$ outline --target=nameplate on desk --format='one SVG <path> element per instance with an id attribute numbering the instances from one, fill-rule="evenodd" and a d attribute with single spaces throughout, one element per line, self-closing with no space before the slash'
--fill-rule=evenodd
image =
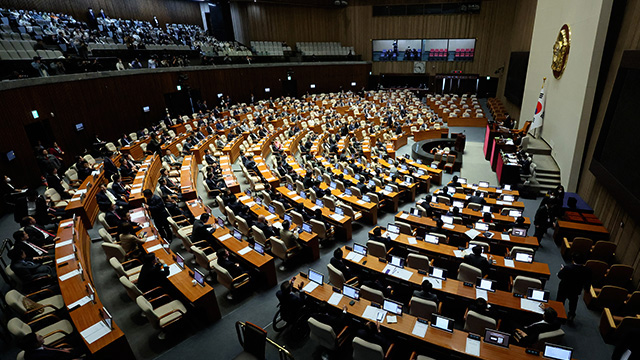
<path id="1" fill-rule="evenodd" d="M 162 249 L 162 244 L 157 244 L 157 245 L 147 248 L 147 252 L 150 252 L 148 253 L 154 252 L 158 250 Z"/>
<path id="2" fill-rule="evenodd" d="M 504 264 L 506 267 L 515 268 L 515 265 L 514 260 L 510 259 L 504 259 Z"/>
<path id="3" fill-rule="evenodd" d="M 67 261 L 71 260 L 75 258 L 75 256 L 74 254 L 70 254 L 70 255 L 65 256 L 61 258 L 56 259 L 56 264 L 59 264 L 64 262 Z"/>
<path id="4" fill-rule="evenodd" d="M 80 271 L 77 269 L 75 269 L 59 277 L 60 281 L 64 281 L 80 274 Z"/>
<path id="5" fill-rule="evenodd" d="M 409 214 L 405 213 L 404 213 L 399 216 L 399 217 L 403 219 L 407 219 L 409 216 Z"/>
<path id="6" fill-rule="evenodd" d="M 145 175 L 139 175 L 134 178 L 136 179 L 144 179 Z"/>
<path id="7" fill-rule="evenodd" d="M 65 240 L 67 241 L 63 241 L 56 243 L 55 248 L 58 248 L 64 246 L 69 245 L 73 243 L 73 240 Z"/>
<path id="8" fill-rule="evenodd" d="M 138 189 L 133 189 L 131 192 L 131 194 L 138 194 L 142 192 L 142 188 L 136 188 Z"/>
<path id="9" fill-rule="evenodd" d="M 443 227 L 444 228 L 452 230 L 455 229 L 455 226 L 450 224 L 444 224 Z"/>
<path id="10" fill-rule="evenodd" d="M 62 223 L 61 222 L 59 226 L 63 228 L 67 226 L 73 225 L 73 220 L 71 220 L 67 221 Z"/>
<path id="11" fill-rule="evenodd" d="M 224 235 L 219 237 L 218 240 L 220 241 L 224 241 L 230 238 L 232 238 L 232 235 L 230 234 L 226 234 Z"/>

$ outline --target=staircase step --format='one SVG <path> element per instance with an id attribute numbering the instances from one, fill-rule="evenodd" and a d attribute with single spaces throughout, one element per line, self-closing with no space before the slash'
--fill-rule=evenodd
<path id="1" fill-rule="evenodd" d="M 561 179 L 561 177 L 559 173 L 558 174 L 552 173 L 540 173 L 536 171 L 536 178 L 539 179 L 555 180 L 560 181 Z"/>

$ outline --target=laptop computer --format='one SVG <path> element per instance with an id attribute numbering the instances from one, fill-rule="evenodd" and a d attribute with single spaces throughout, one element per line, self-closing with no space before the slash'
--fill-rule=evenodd
<path id="1" fill-rule="evenodd" d="M 305 192 L 304 191 L 300 191 L 299 196 L 304 199 L 307 199 L 307 196 Z"/>
<path id="2" fill-rule="evenodd" d="M 194 269 L 194 278 L 199 285 L 204 287 L 205 277 L 205 275 L 199 270 L 198 269 Z"/>
<path id="3" fill-rule="evenodd" d="M 467 184 L 467 179 L 465 178 L 458 178 L 458 182 L 463 185 Z"/>
<path id="4" fill-rule="evenodd" d="M 439 243 L 439 239 L 437 236 L 433 235 L 426 234 L 424 241 L 430 243 L 434 244 L 438 244 Z"/>
<path id="5" fill-rule="evenodd" d="M 293 191 L 293 185 L 291 184 L 287 184 L 287 188 L 289 191 Z"/>
<path id="6" fill-rule="evenodd" d="M 339 215 L 344 216 L 344 210 L 340 207 L 336 207 L 335 209 L 335 213 Z"/>
<path id="7" fill-rule="evenodd" d="M 572 358 L 573 349 L 568 347 L 547 343 L 546 343 L 544 348 L 543 355 L 544 358 L 552 359 L 557 360 L 571 360 Z"/>
<path id="8" fill-rule="evenodd" d="M 464 202 L 460 201 L 453 201 L 453 205 L 451 206 L 456 207 L 460 209 L 463 209 L 465 207 Z"/>
<path id="9" fill-rule="evenodd" d="M 333 190 L 335 190 L 337 188 L 337 184 L 335 182 L 331 182 L 330 184 L 330 188 Z"/>
<path id="10" fill-rule="evenodd" d="M 182 269 L 184 269 L 185 268 L 184 259 L 180 254 L 176 254 L 176 262 L 178 266 Z"/>
<path id="11" fill-rule="evenodd" d="M 476 222 L 474 226 L 475 229 L 479 231 L 488 231 L 489 229 L 489 224 L 487 223 L 480 222 Z"/>
<path id="12" fill-rule="evenodd" d="M 508 214 L 509 214 L 509 216 L 517 218 L 518 217 L 522 216 L 522 211 L 518 210 L 510 210 Z"/>
<path id="13" fill-rule="evenodd" d="M 353 195 L 351 189 L 347 188 L 346 190 L 345 188 L 345 195 L 350 196 L 352 196 Z"/>
<path id="14" fill-rule="evenodd" d="M 408 184 L 412 184 L 413 182 L 413 178 L 409 176 L 405 176 L 405 182 Z"/>
<path id="15" fill-rule="evenodd" d="M 385 185 L 384 190 L 387 192 L 393 192 L 393 190 L 391 186 L 389 185 Z"/>
<path id="16" fill-rule="evenodd" d="M 367 202 L 371 202 L 371 200 L 369 196 L 367 195 L 363 195 L 362 197 L 362 201 Z"/>
<path id="17" fill-rule="evenodd" d="M 400 230 L 399 226 L 398 226 L 394 224 L 388 224 L 386 229 L 388 232 L 398 235 L 396 234 L 400 234 Z"/>
<path id="18" fill-rule="evenodd" d="M 308 233 L 312 233 L 312 226 L 308 223 L 303 223 L 302 228 L 303 231 Z"/>
<path id="19" fill-rule="evenodd" d="M 383 309 L 395 315 L 399 316 L 403 315 L 402 314 L 403 305 L 400 303 L 392 300 L 384 299 L 383 304 Z"/>
<path id="20" fill-rule="evenodd" d="M 432 316 L 433 319 L 431 323 L 432 327 L 452 333 L 454 329 L 454 320 L 434 313 Z"/>
<path id="21" fill-rule="evenodd" d="M 515 201 L 515 197 L 511 195 L 503 195 L 502 200 L 508 202 L 513 202 Z"/>
<path id="22" fill-rule="evenodd" d="M 421 217 L 422 215 L 422 210 L 417 209 L 415 208 L 411 208 L 410 213 L 412 215 L 417 217 Z"/>
<path id="23" fill-rule="evenodd" d="M 241 241 L 242 239 L 242 235 L 239 230 L 235 229 L 233 231 L 233 235 L 236 239 Z"/>
<path id="24" fill-rule="evenodd" d="M 508 348 L 509 346 L 510 334 L 486 328 L 485 331 L 484 342 L 498 346 Z"/>
<path id="25" fill-rule="evenodd" d="M 343 284 L 343 295 L 344 295 L 354 300 L 359 300 L 359 289 L 355 287 L 351 286 L 345 284 L 344 286 Z"/>
<path id="26" fill-rule="evenodd" d="M 532 263 L 533 261 L 533 255 L 528 253 L 518 252 L 517 252 L 514 259 L 516 261 L 527 263 Z"/>
<path id="27" fill-rule="evenodd" d="M 217 222 L 220 227 L 224 227 L 224 224 L 225 220 L 223 218 L 219 217 L 217 218 Z"/>
<path id="28" fill-rule="evenodd" d="M 454 220 L 452 216 L 442 215 L 441 214 L 441 219 L 445 224 L 452 225 Z"/>
<path id="29" fill-rule="evenodd" d="M 262 199 L 259 197 L 257 197 L 253 200 L 255 201 L 257 205 L 262 205 Z"/>
<path id="30" fill-rule="evenodd" d="M 447 274 L 447 270 L 442 268 L 435 267 L 431 266 L 429 270 L 429 276 L 443 280 L 446 280 Z"/>
<path id="31" fill-rule="evenodd" d="M 323 285 L 323 281 L 324 275 L 310 268 L 309 268 L 308 272 L 308 276 L 309 280 L 314 282 L 318 284 L 319 285 Z"/>
<path id="32" fill-rule="evenodd" d="M 423 163 L 421 159 L 416 159 L 416 161 L 418 164 L 422 164 Z"/>
<path id="33" fill-rule="evenodd" d="M 285 221 L 289 221 L 289 223 L 292 223 L 292 217 L 288 214 L 285 213 L 284 215 L 284 219 Z"/>
<path id="34" fill-rule="evenodd" d="M 275 208 L 273 205 L 269 205 L 268 207 L 268 211 L 272 214 L 275 214 L 276 213 Z"/>
<path id="35" fill-rule="evenodd" d="M 547 303 L 549 299 L 550 295 L 549 291 L 532 288 L 528 288 L 527 293 L 527 299 L 538 301 L 540 302 Z"/>
<path id="36" fill-rule="evenodd" d="M 453 186 L 447 186 L 447 193 L 450 194 L 455 194 L 456 190 L 457 189 Z"/>
<path id="37" fill-rule="evenodd" d="M 357 253 L 358 254 L 365 256 L 367 255 L 367 247 L 363 245 L 355 243 L 353 245 L 353 251 Z"/>
<path id="38" fill-rule="evenodd" d="M 476 281 L 476 288 L 484 290 L 491 292 L 495 292 L 497 288 L 497 281 L 486 279 L 479 277 L 478 277 Z"/>
<path id="39" fill-rule="evenodd" d="M 316 199 L 315 205 L 321 208 L 325 207 L 324 206 L 323 201 L 320 199 Z"/>
<path id="40" fill-rule="evenodd" d="M 264 255 L 264 246 L 258 242 L 254 242 L 253 249 L 257 252 L 262 255 Z"/>
<path id="41" fill-rule="evenodd" d="M 390 264 L 397 267 L 403 268 L 404 266 L 404 259 L 400 257 L 395 256 L 391 256 L 391 259 Z"/>
<path id="42" fill-rule="evenodd" d="M 518 228 L 514 227 L 512 230 L 512 235 L 515 236 L 522 237 L 526 237 L 527 233 L 527 229 L 523 228 Z"/>

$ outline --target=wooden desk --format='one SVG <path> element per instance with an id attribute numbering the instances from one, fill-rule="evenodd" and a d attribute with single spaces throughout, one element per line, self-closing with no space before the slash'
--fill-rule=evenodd
<path id="1" fill-rule="evenodd" d="M 231 193 L 236 193 L 240 192 L 240 186 L 238 181 L 233 171 L 232 164 L 228 155 L 225 155 L 220 157 L 219 161 L 222 175 L 224 179 L 226 186 L 233 192 Z"/>
<path id="2" fill-rule="evenodd" d="M 233 237 L 221 240 L 223 236 L 230 234 L 230 230 L 225 227 L 218 227 L 213 235 L 221 246 L 225 248 L 232 253 L 243 263 L 248 265 L 258 270 L 264 277 L 267 287 L 271 287 L 277 284 L 277 278 L 275 266 L 275 261 L 273 257 L 267 254 L 261 255 L 252 250 L 243 255 L 238 252 L 248 246 L 248 242 L 242 242 Z M 194 217 L 199 217 L 205 210 L 201 203 L 195 199 L 186 203 Z M 216 219 L 212 216 L 206 224 L 217 226 L 215 224 Z"/>
<path id="3" fill-rule="evenodd" d="M 81 306 L 76 306 L 69 311 L 70 320 L 79 334 L 83 331 L 103 320 L 99 312 L 104 307 L 99 298 L 98 292 L 93 283 L 90 252 L 91 240 L 84 226 L 84 222 L 77 218 L 75 222 L 71 219 L 63 220 L 57 232 L 59 238 L 58 245 L 72 239 L 76 247 L 76 256 L 59 264 L 56 268 L 58 278 L 81 266 L 83 270 L 83 275 L 77 275 L 64 280 L 58 279 L 61 294 L 64 300 L 65 305 L 69 306 L 88 295 L 87 290 L 87 284 L 91 284 L 95 292 L 94 302 L 89 302 Z M 114 353 L 117 353 L 119 358 L 126 359 L 135 359 L 130 346 L 123 332 L 114 321 L 112 330 L 107 334 L 91 343 L 89 343 L 80 335 L 89 354 L 98 359 L 111 359 Z M 73 245 L 55 246 L 55 258 L 59 259 L 74 254 Z"/>
<path id="4" fill-rule="evenodd" d="M 131 207 L 136 207 L 141 205 L 144 201 L 143 191 L 148 189 L 154 192 L 159 178 L 160 169 L 162 168 L 161 158 L 157 155 L 148 156 L 140 167 L 131 186 L 131 192 L 128 199 Z"/>
<path id="5" fill-rule="evenodd" d="M 441 128 L 439 129 L 435 129 L 421 130 L 413 132 L 412 131 L 413 139 L 416 142 L 428 139 L 437 139 L 444 138 L 448 137 L 449 132 L 449 128 Z"/>
<path id="6" fill-rule="evenodd" d="M 65 209 L 70 214 L 74 214 L 81 218 L 83 223 L 84 228 L 92 228 L 96 218 L 100 210 L 97 203 L 96 195 L 100 190 L 100 185 L 105 184 L 108 182 L 104 174 L 104 170 L 100 169 L 97 175 L 89 175 L 83 182 L 80 187 L 76 190 L 76 194 L 70 199 Z"/>
<path id="7" fill-rule="evenodd" d="M 348 203 L 356 212 L 361 211 L 364 218 L 368 220 L 370 224 L 375 225 L 377 224 L 378 212 L 378 204 L 371 202 L 366 202 L 352 195 L 351 196 L 347 195 L 338 189 L 332 189 L 331 194 L 337 197 L 344 202 Z M 329 185 L 324 182 L 320 184 L 320 188 L 323 190 L 329 189 Z"/>
<path id="8" fill-rule="evenodd" d="M 554 240 L 558 245 L 562 243 L 563 236 L 571 240 L 576 237 L 586 237 L 591 239 L 595 242 L 599 240 L 609 240 L 609 232 L 603 225 L 574 222 L 562 220 L 558 220 L 555 224 L 554 229 Z"/>
<path id="9" fill-rule="evenodd" d="M 407 313 L 397 317 L 397 323 L 390 324 L 385 321 L 380 324 L 383 331 L 389 331 L 420 346 L 436 347 L 438 352 L 446 358 L 451 358 L 477 359 L 479 358 L 465 353 L 466 343 L 469 333 L 456 329 L 452 334 L 429 326 L 424 337 L 419 337 L 411 333 L 418 318 Z M 526 358 L 525 348 L 512 345 L 508 348 L 499 347 L 480 341 L 480 358 L 490 360 L 508 360 Z M 363 322 L 370 321 L 362 317 L 367 306 L 371 305 L 370 301 L 363 299 L 356 301 L 353 305 L 349 305 L 350 299 L 344 296 L 337 305 L 329 305 L 336 309 L 343 309 L 346 305 L 349 315 Z M 331 284 L 323 284 L 308 294 L 311 298 L 326 304 L 333 293 Z M 297 275 L 295 288 L 301 281 L 304 287 L 310 280 Z"/>
<path id="10" fill-rule="evenodd" d="M 517 218 L 506 215 L 502 215 L 499 213 L 491 213 L 494 222 L 503 226 L 512 227 L 516 219 Z M 463 208 L 460 214 L 464 217 L 468 218 L 474 222 L 482 220 L 484 212 L 480 211 L 476 211 L 468 208 Z M 449 211 L 450 207 L 444 204 L 440 203 L 436 203 L 430 202 L 430 205 L 434 211 L 441 214 L 445 214 Z M 525 221 L 523 227 L 529 228 L 531 224 L 530 218 L 526 217 L 522 217 Z"/>
<path id="11" fill-rule="evenodd" d="M 256 164 L 257 169 L 264 180 L 272 187 L 277 187 L 280 183 L 280 179 L 273 174 L 266 164 L 265 159 L 260 156 L 254 156 L 253 158 Z"/>
<path id="12" fill-rule="evenodd" d="M 229 156 L 230 160 L 231 163 L 235 163 L 235 162 L 240 154 L 240 145 L 244 142 L 245 136 L 246 135 L 242 134 L 233 139 L 233 141 L 229 143 L 221 150 L 225 155 Z"/>
<path id="13" fill-rule="evenodd" d="M 489 197 L 484 197 L 486 204 L 492 207 L 494 212 L 498 209 L 508 208 L 512 208 L 524 211 L 524 203 L 520 201 L 508 202 L 491 198 Z M 459 193 L 452 194 L 452 201 L 461 201 L 467 206 L 469 202 L 468 199 L 471 196 Z M 440 193 L 441 189 L 434 191 L 433 195 L 437 195 Z"/>
<path id="14" fill-rule="evenodd" d="M 502 240 L 502 233 L 495 231 L 487 231 L 493 234 L 493 238 L 488 238 L 481 234 L 477 235 L 474 240 L 486 242 L 493 246 L 496 245 L 502 249 L 514 246 L 521 246 L 536 249 L 539 247 L 539 243 L 536 237 L 532 236 L 522 237 L 508 235 L 509 240 Z M 427 228 L 436 228 L 436 221 L 428 217 L 418 217 L 402 211 L 395 215 L 395 220 L 398 221 L 404 222 L 416 227 Z M 465 225 L 453 224 L 453 229 L 448 229 L 443 227 L 442 231 L 452 234 L 455 234 L 464 239 L 470 239 L 465 233 L 469 230 Z"/>
<path id="15" fill-rule="evenodd" d="M 183 298 L 196 308 L 197 312 L 204 314 L 209 321 L 214 321 L 220 319 L 221 315 L 214 290 L 210 285 L 206 284 L 202 286 L 192 284 L 193 277 L 189 274 L 190 270 L 185 269 L 168 278 L 175 290 L 182 294 Z M 140 224 L 149 224 L 137 233 L 147 232 L 147 238 L 155 235 L 155 239 L 146 241 L 143 245 L 145 252 L 149 253 L 151 248 L 164 244 L 160 236 L 143 208 L 137 208 L 130 211 L 131 220 Z M 162 246 L 152 252 L 162 261 L 166 264 L 170 265 L 175 263 L 175 255 L 167 245 Z"/>
<path id="16" fill-rule="evenodd" d="M 128 154 L 132 156 L 135 161 L 139 160 L 144 158 L 144 152 L 141 146 L 144 142 L 144 144 L 148 144 L 150 141 L 150 137 L 146 137 L 145 139 L 139 140 L 138 140 L 127 146 L 121 147 L 120 151 L 124 154 Z"/>
<path id="17" fill-rule="evenodd" d="M 183 140 L 187 139 L 187 134 L 183 134 L 177 136 L 171 140 L 172 141 L 168 144 L 162 144 L 161 147 L 161 154 L 165 154 L 166 150 L 170 150 L 172 154 L 179 154 L 180 152 L 178 151 L 177 144 L 181 144 Z"/>
<path id="18" fill-rule="evenodd" d="M 420 164 L 415 161 L 412 159 L 406 159 L 406 163 L 422 170 L 426 173 L 428 173 L 431 178 L 431 182 L 438 185 L 442 185 L 442 174 L 443 170 L 442 169 L 432 168 L 429 166 L 425 164 Z"/>
<path id="19" fill-rule="evenodd" d="M 443 119 L 447 119 L 447 123 L 449 127 L 485 127 L 487 124 L 487 117 L 464 117 L 460 116 L 456 117 L 448 116 Z"/>
<path id="20" fill-rule="evenodd" d="M 390 275 L 384 274 L 384 270 L 388 263 L 381 263 L 375 256 L 368 255 L 358 262 L 351 260 L 347 260 L 346 257 L 350 252 L 346 247 L 343 247 L 343 259 L 363 269 L 383 275 L 394 281 L 410 284 L 412 288 L 417 289 L 421 288 L 421 284 L 427 276 L 418 273 L 419 270 L 404 266 L 404 269 L 412 273 L 408 280 L 404 280 Z M 531 321 L 527 323 L 542 319 L 542 314 L 530 311 L 522 308 L 520 298 L 514 297 L 511 292 L 500 290 L 494 292 L 488 292 L 488 303 L 499 307 L 509 311 L 510 313 L 520 315 L 523 313 L 527 314 L 527 318 L 535 318 L 536 320 L 530 319 Z M 455 279 L 451 277 L 442 282 L 442 289 L 434 289 L 435 292 L 463 299 L 469 303 L 476 299 L 476 291 L 475 287 L 464 286 L 464 282 Z M 563 304 L 557 301 L 550 300 L 547 304 L 557 311 L 559 318 L 566 320 L 566 312 Z"/>
<path id="21" fill-rule="evenodd" d="M 508 284 L 508 277 L 511 276 L 523 275 L 542 280 L 543 287 L 550 274 L 548 264 L 539 262 L 525 263 L 516 261 L 513 268 L 506 266 L 504 262 L 504 256 L 496 255 L 491 255 L 496 262 L 490 266 L 496 271 L 490 271 L 489 276 L 491 279 L 498 280 L 503 289 L 508 288 L 504 285 Z M 436 264 L 442 264 L 439 267 L 447 268 L 452 274 L 457 273 L 458 265 L 463 262 L 463 257 L 457 257 L 454 252 L 459 248 L 445 244 L 433 244 L 423 241 L 418 241 L 416 245 L 409 242 L 409 236 L 401 233 L 393 242 L 397 244 L 402 248 L 413 249 L 425 254 L 429 255 L 434 258 Z"/>
<path id="22" fill-rule="evenodd" d="M 197 162 L 192 155 L 184 157 L 180 171 L 180 185 L 182 196 L 184 201 L 195 199 L 197 197 L 196 182 L 197 175 L 198 171 Z"/>
<path id="23" fill-rule="evenodd" d="M 336 233 L 341 232 L 346 240 L 352 240 L 352 219 L 348 216 L 343 216 L 339 221 L 334 218 L 337 214 L 326 207 L 321 208 L 324 217 L 327 221 L 335 225 L 336 225 Z M 292 203 L 302 203 L 306 209 L 313 212 L 316 207 L 315 203 L 308 199 L 303 199 L 294 191 L 290 191 L 285 187 L 278 187 L 277 190 Z"/>
<path id="24" fill-rule="evenodd" d="M 198 145 L 193 147 L 191 150 L 191 152 L 197 164 L 198 164 L 202 163 L 205 155 L 206 150 L 210 149 L 209 145 L 213 143 L 216 138 L 215 136 L 209 136 L 205 139 L 201 141 Z"/>
<path id="25" fill-rule="evenodd" d="M 393 150 L 397 151 L 399 149 L 403 146 L 407 144 L 408 135 L 405 133 L 401 133 L 403 134 L 393 136 L 390 140 L 390 141 L 393 146 Z"/>

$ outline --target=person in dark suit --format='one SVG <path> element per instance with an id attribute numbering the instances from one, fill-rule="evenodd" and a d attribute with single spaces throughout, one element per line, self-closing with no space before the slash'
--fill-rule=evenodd
<path id="1" fill-rule="evenodd" d="M 106 156 L 108 157 L 104 157 L 103 166 L 107 179 L 111 178 L 113 175 L 118 173 L 118 169 L 114 162 L 112 161 L 110 157 Z"/>
<path id="2" fill-rule="evenodd" d="M 13 233 L 13 237 L 15 241 L 14 248 L 20 249 L 26 254 L 26 258 L 30 261 L 34 261 L 41 262 L 45 261 L 51 258 L 48 254 L 47 250 L 33 243 L 30 239 L 28 233 L 22 230 L 19 230 Z"/>
<path id="3" fill-rule="evenodd" d="M 353 278 L 354 274 L 351 268 L 347 264 L 343 257 L 343 251 L 339 248 L 334 250 L 333 256 L 330 260 L 330 264 L 343 273 L 345 280 L 349 280 L 349 279 Z"/>
<path id="4" fill-rule="evenodd" d="M 470 311 L 474 311 L 475 313 L 495 319 L 497 318 L 497 314 L 494 308 L 490 307 L 490 306 L 484 298 L 478 298 L 470 304 L 467 309 L 467 314 L 469 310 Z M 465 317 L 466 320 L 466 314 Z"/>
<path id="5" fill-rule="evenodd" d="M 569 300 L 569 310 L 567 315 L 568 321 L 573 321 L 576 315 L 577 304 L 579 296 L 584 288 L 586 291 L 591 283 L 592 275 L 591 269 L 585 266 L 585 256 L 580 253 L 573 254 L 573 262 L 566 266 L 562 265 L 561 269 L 557 275 L 560 280 L 558 287 L 557 296 L 556 300 L 564 304 L 567 299 Z"/>
<path id="6" fill-rule="evenodd" d="M 225 248 L 221 248 L 216 251 L 217 256 L 218 264 L 222 267 L 228 271 L 232 278 L 236 278 L 244 274 L 249 274 L 238 262 L 231 260 L 228 252 Z"/>
<path id="7" fill-rule="evenodd" d="M 53 168 L 50 173 L 46 177 L 47 183 L 49 187 L 55 189 L 58 193 L 63 199 L 67 199 L 71 198 L 71 194 L 65 189 L 62 183 L 62 180 L 58 174 L 58 168 Z"/>
<path id="8" fill-rule="evenodd" d="M 268 224 L 264 215 L 259 215 L 257 221 L 254 225 L 262 231 L 267 239 L 271 237 L 276 236 L 278 230 Z"/>
<path id="9" fill-rule="evenodd" d="M 10 268 L 23 282 L 29 282 L 42 277 L 53 276 L 55 275 L 54 270 L 50 267 L 28 259 L 24 251 L 18 247 L 14 247 L 9 251 L 8 256 L 11 261 Z"/>
<path id="10" fill-rule="evenodd" d="M 547 230 L 551 225 L 551 216 L 548 202 L 548 198 L 545 198 L 536 212 L 534 218 L 535 233 L 534 234 L 540 243 Z"/>
<path id="11" fill-rule="evenodd" d="M 143 256 L 143 265 L 140 272 L 137 284 L 137 286 L 142 292 L 148 291 L 156 287 L 165 285 L 167 281 L 167 276 L 169 275 L 170 271 L 167 265 L 161 263 L 153 253 L 150 253 Z"/>
<path id="12" fill-rule="evenodd" d="M 146 189 L 143 191 L 143 195 L 146 201 L 146 206 L 149 210 L 152 218 L 153 218 L 155 225 L 158 230 L 160 234 L 165 240 L 170 241 L 173 239 L 173 233 L 170 225 L 167 219 L 169 215 L 162 200 L 159 196 L 153 194 L 152 190 Z"/>
<path id="13" fill-rule="evenodd" d="M 130 190 L 128 186 L 121 181 L 121 178 L 119 174 L 114 174 L 112 177 L 112 181 L 113 181 L 111 189 L 114 194 L 121 197 L 128 197 L 130 192 L 128 191 Z"/>
<path id="14" fill-rule="evenodd" d="M 48 207 L 45 198 L 38 194 L 37 190 L 31 189 L 27 191 L 27 192 L 25 197 L 17 198 L 14 213 L 14 219 L 16 223 L 20 223 L 21 219 L 27 216 L 31 216 L 35 218 L 37 223 L 45 225 L 50 223 L 51 220 L 48 214 Z"/>
<path id="15" fill-rule="evenodd" d="M 67 360 L 76 359 L 80 357 L 76 350 L 72 348 L 56 348 L 44 345 L 44 337 L 34 332 L 31 332 L 23 337 L 19 342 L 21 347 L 24 351 L 24 360 Z"/>
<path id="16" fill-rule="evenodd" d="M 288 322 L 292 322 L 299 318 L 304 306 L 304 302 L 303 298 L 304 294 L 300 292 L 303 283 L 301 282 L 299 287 L 295 289 L 295 281 L 296 277 L 294 276 L 291 280 L 282 282 L 279 290 L 277 291 L 276 296 L 279 300 L 281 315 L 284 320 Z"/>
<path id="17" fill-rule="evenodd" d="M 480 196 L 479 192 L 475 191 L 473 195 L 469 197 L 468 202 L 469 203 L 475 203 L 483 206 L 487 203 L 486 202 L 484 198 Z"/>
<path id="18" fill-rule="evenodd" d="M 53 244 L 58 238 L 52 234 L 45 230 L 43 226 L 37 224 L 35 218 L 29 216 L 23 218 L 20 224 L 23 229 L 23 231 L 27 233 L 30 241 L 34 244 L 40 247 L 47 245 Z"/>
<path id="19" fill-rule="evenodd" d="M 463 260 L 463 262 L 479 269 L 482 271 L 483 276 L 487 274 L 490 265 L 487 259 L 482 256 L 482 247 L 477 245 L 472 248 L 472 254 L 466 255 Z"/>
<path id="20" fill-rule="evenodd" d="M 432 292 L 433 288 L 433 286 L 431 282 L 427 280 L 423 280 L 422 284 L 421 285 L 421 290 L 413 293 L 413 296 L 426 300 L 430 301 L 434 301 L 436 304 L 439 302 L 436 294 Z"/>
<path id="21" fill-rule="evenodd" d="M 171 189 L 167 184 L 166 179 L 162 178 L 158 180 L 158 182 L 159 188 L 164 198 L 165 197 L 171 197 L 175 199 L 180 200 L 182 199 L 182 194 L 178 193 L 178 192 Z"/>
<path id="22" fill-rule="evenodd" d="M 368 342 L 380 345 L 383 349 L 385 353 L 391 344 L 391 341 L 385 336 L 381 333 L 379 321 L 374 322 L 369 321 L 365 325 L 364 329 L 357 330 L 356 336 Z"/>
<path id="23" fill-rule="evenodd" d="M 210 150 L 206 149 L 204 159 L 208 165 L 213 165 L 217 163 L 217 161 L 213 155 L 211 154 Z"/>
<path id="24" fill-rule="evenodd" d="M 200 218 L 195 220 L 193 224 L 192 233 L 191 238 L 193 243 L 200 241 L 205 240 L 215 248 L 219 247 L 212 233 L 211 226 L 206 224 L 210 217 L 208 213 L 204 213 L 200 215 Z"/>
<path id="25" fill-rule="evenodd" d="M 518 346 L 529 347 L 538 341 L 538 336 L 542 333 L 556 330 L 560 328 L 560 324 L 557 318 L 558 316 L 557 312 L 551 307 L 544 308 L 543 320 L 534 323 L 524 327 L 523 329 L 516 329 L 514 333 L 514 338 Z"/>
<path id="26" fill-rule="evenodd" d="M 123 196 L 116 195 L 112 189 L 108 189 L 104 184 L 100 184 L 100 190 L 96 194 L 96 199 L 99 207 L 101 211 L 108 211 L 113 203 L 116 205 L 119 212 L 124 215 L 129 208 L 129 204 Z"/>
<path id="27" fill-rule="evenodd" d="M 369 240 L 376 241 L 384 244 L 387 249 L 391 249 L 392 246 L 391 241 L 388 237 L 384 236 L 383 238 L 382 233 L 382 228 L 378 226 L 378 227 L 374 228 L 373 230 L 373 234 L 369 234 Z"/>
<path id="28" fill-rule="evenodd" d="M 119 215 L 117 212 L 117 207 L 115 204 L 111 204 L 109 210 L 105 212 L 105 220 L 107 224 L 111 227 L 117 227 L 121 225 L 128 220 L 123 216 Z"/>

